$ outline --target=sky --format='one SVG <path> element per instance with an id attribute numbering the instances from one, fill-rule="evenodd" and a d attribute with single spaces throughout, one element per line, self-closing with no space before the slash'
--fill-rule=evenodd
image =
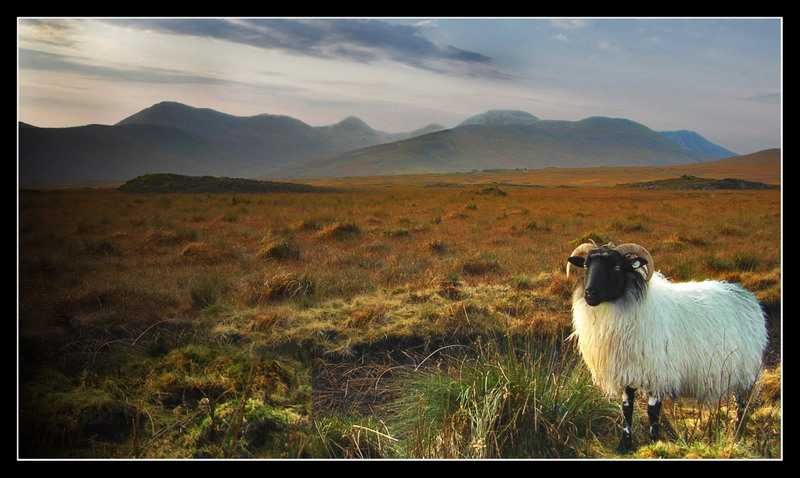
<path id="1" fill-rule="evenodd" d="M 471 116 L 495 109 L 523 110 L 541 119 L 577 121 L 594 115 L 630 119 L 657 131 L 690 130 L 740 155 L 782 146 L 782 18 L 400 18 L 396 17 L 332 18 L 17 18 L 18 120 L 38 127 L 67 127 L 91 124 L 114 124 L 159 102 L 172 101 L 238 116 L 271 114 L 291 116 L 315 127 L 333 124 L 354 115 L 377 130 L 404 133 L 432 124 L 453 127 Z"/>

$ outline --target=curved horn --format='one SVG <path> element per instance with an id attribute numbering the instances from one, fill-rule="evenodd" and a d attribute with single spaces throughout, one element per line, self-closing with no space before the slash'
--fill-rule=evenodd
<path id="1" fill-rule="evenodd" d="M 584 243 L 575 248 L 569 257 L 580 255 L 586 255 L 591 250 L 597 248 L 597 245 L 593 243 Z M 570 271 L 570 267 L 573 265 L 568 262 L 566 269 L 566 275 L 569 279 Z"/>
<path id="2" fill-rule="evenodd" d="M 646 280 L 649 281 L 653 274 L 654 270 L 654 263 L 651 255 L 645 248 L 637 244 L 627 243 L 629 244 L 623 244 L 616 247 L 617 251 L 626 256 L 632 254 L 637 257 L 641 257 L 647 261 L 646 268 L 647 272 L 646 276 Z"/>

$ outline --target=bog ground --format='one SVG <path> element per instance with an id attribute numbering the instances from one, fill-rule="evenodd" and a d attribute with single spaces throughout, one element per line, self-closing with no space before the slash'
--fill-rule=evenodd
<path id="1" fill-rule="evenodd" d="M 651 250 L 657 269 L 673 280 L 726 279 L 752 289 L 767 312 L 771 338 L 764 384 L 743 441 L 732 441 L 727 403 L 709 409 L 681 399 L 664 404 L 670 432 L 662 443 L 640 443 L 636 457 L 780 457 L 781 191 L 679 191 L 608 187 L 538 187 L 518 181 L 478 183 L 398 179 L 377 181 L 331 180 L 341 191 L 326 193 L 198 194 L 123 194 L 109 188 L 19 192 L 19 457 L 210 458 L 320 458 L 613 457 L 619 417 L 616 403 L 598 394 L 569 341 L 571 284 L 564 275 L 567 254 L 582 240 L 637 242 Z"/>

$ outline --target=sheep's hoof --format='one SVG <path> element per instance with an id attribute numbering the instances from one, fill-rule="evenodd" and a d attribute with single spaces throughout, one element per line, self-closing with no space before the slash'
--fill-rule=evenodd
<path id="1" fill-rule="evenodd" d="M 628 453 L 633 450 L 633 445 L 632 438 L 630 433 L 623 433 L 620 440 L 619 444 L 617 446 L 615 451 L 620 454 L 624 454 Z"/>
<path id="2" fill-rule="evenodd" d="M 650 425 L 650 435 L 651 441 L 655 442 L 659 440 L 660 440 L 660 426 L 658 423 L 654 423 Z"/>

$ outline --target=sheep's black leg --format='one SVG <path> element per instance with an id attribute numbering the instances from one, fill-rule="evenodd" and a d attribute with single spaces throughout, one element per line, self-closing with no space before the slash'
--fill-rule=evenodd
<path id="1" fill-rule="evenodd" d="M 623 416 L 623 428 L 620 442 L 616 450 L 621 453 L 626 453 L 631 450 L 633 446 L 632 441 L 632 435 L 633 413 L 635 393 L 636 389 L 627 386 L 622 396 L 622 403 L 621 407 Z"/>
<path id="2" fill-rule="evenodd" d="M 736 413 L 735 438 L 740 439 L 743 433 L 745 426 L 748 398 L 751 395 L 749 390 L 745 392 L 740 392 L 735 394 L 737 412 Z"/>
<path id="3" fill-rule="evenodd" d="M 652 441 L 656 441 L 660 439 L 660 425 L 659 421 L 662 402 L 651 395 L 648 400 L 648 405 L 647 410 L 650 427 L 650 436 Z"/>

